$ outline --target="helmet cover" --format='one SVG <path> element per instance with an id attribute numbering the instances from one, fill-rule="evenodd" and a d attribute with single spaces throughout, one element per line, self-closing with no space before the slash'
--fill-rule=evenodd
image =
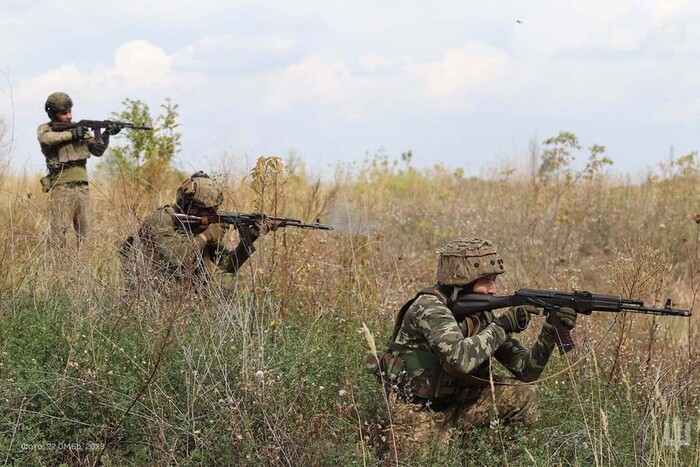
<path id="1" fill-rule="evenodd" d="M 504 261 L 492 243 L 480 238 L 474 237 L 459 239 L 449 242 L 438 251 L 439 257 L 437 271 L 437 283 L 455 286 L 466 286 L 483 277 L 505 273 Z"/>
<path id="2" fill-rule="evenodd" d="M 202 171 L 199 171 L 190 176 L 177 190 L 176 201 L 179 206 L 183 206 L 186 204 L 191 204 L 200 208 L 215 208 L 222 204 L 224 200 L 223 194 L 215 181 Z"/>

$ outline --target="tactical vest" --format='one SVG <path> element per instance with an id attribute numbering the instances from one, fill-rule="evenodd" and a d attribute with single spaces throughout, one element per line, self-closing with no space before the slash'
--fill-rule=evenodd
<path id="1" fill-rule="evenodd" d="M 434 353 L 404 346 L 395 342 L 403 322 L 406 312 L 421 295 L 432 295 L 449 308 L 450 304 L 450 298 L 444 288 L 438 286 L 424 289 L 418 292 L 415 297 L 402 306 L 397 316 L 390 341 L 387 350 L 376 356 L 370 355 L 367 361 L 367 370 L 375 374 L 389 389 L 393 389 L 401 398 L 408 402 L 425 402 L 435 405 L 448 402 L 461 391 L 464 385 L 460 378 L 449 374 L 444 370 L 438 356 Z"/>
<path id="2" fill-rule="evenodd" d="M 87 160 L 90 156 L 89 145 L 87 140 L 77 141 L 67 140 L 61 143 L 50 145 L 40 144 L 42 152 L 46 159 L 47 165 L 50 171 L 60 169 L 61 164 L 74 163 Z M 44 132 L 51 131 L 48 123 L 41 125 L 38 130 L 40 134 Z"/>

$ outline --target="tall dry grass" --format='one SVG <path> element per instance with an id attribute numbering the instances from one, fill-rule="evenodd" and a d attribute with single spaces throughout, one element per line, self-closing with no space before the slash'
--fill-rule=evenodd
<path id="1" fill-rule="evenodd" d="M 146 187 L 134 180 L 95 178 L 92 187 L 95 227 L 83 249 L 57 247 L 49 233 L 47 199 L 39 190 L 38 176 L 5 172 L 0 181 L 0 233 L 4 240 L 0 256 L 0 428 L 5 462 L 89 464 L 98 463 L 255 463 L 293 465 L 428 463 L 428 459 L 397 458 L 386 438 L 389 415 L 379 386 L 361 371 L 366 347 L 361 326 L 366 323 L 380 347 L 388 336 L 395 312 L 416 290 L 433 283 L 437 248 L 457 236 L 483 236 L 496 242 L 509 267 L 499 286 L 504 294 L 520 287 L 587 290 L 638 297 L 650 305 L 661 306 L 669 296 L 677 307 L 694 308 L 700 283 L 699 228 L 700 173 L 697 160 L 680 167 L 663 168 L 640 184 L 600 173 L 554 181 L 518 173 L 486 179 L 465 178 L 440 166 L 419 170 L 380 158 L 338 168 L 333 180 L 321 180 L 297 161 L 285 171 L 262 167 L 252 174 L 223 170 L 218 174 L 226 193 L 225 210 L 253 211 L 262 206 L 268 212 L 336 225 L 335 232 L 282 230 L 260 239 L 253 257 L 236 278 L 222 278 L 203 293 L 176 296 L 145 288 L 138 296 L 125 295 L 117 248 L 151 210 L 173 200 L 178 182 Z M 432 462 L 458 465 L 471 456 L 480 463 L 604 465 L 678 465 L 699 460 L 697 318 L 685 319 L 635 315 L 609 316 L 581 316 L 575 331 L 579 349 L 565 357 L 554 357 L 541 386 L 542 423 L 528 432 L 508 431 L 513 447 L 488 445 L 489 432 L 470 433 L 467 447 L 435 447 Z M 678 420 L 692 425 L 692 444 L 675 449 L 666 432 Z M 42 450 L 36 446 L 59 442 L 84 444 Z M 530 342 L 538 330 L 537 322 L 522 338 Z"/>

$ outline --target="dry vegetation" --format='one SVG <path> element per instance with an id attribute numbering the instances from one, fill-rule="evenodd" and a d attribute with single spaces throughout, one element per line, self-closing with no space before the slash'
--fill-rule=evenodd
<path id="1" fill-rule="evenodd" d="M 145 188 L 132 180 L 96 178 L 92 191 L 96 216 L 94 232 L 83 251 L 54 248 L 48 233 L 46 198 L 39 190 L 38 176 L 17 175 L 6 169 L 0 177 L 1 248 L 0 265 L 0 462 L 28 465 L 52 464 L 305 465 L 509 464 L 548 465 L 696 465 L 700 462 L 698 382 L 697 319 L 640 316 L 582 316 L 574 333 L 579 347 L 565 358 L 554 356 L 540 385 L 542 420 L 529 431 L 510 426 L 464 434 L 463 444 L 433 447 L 430 460 L 390 450 L 389 416 L 381 389 L 361 368 L 367 344 L 360 328 L 366 323 L 380 347 L 384 345 L 396 310 L 418 289 L 433 283 L 437 247 L 458 236 L 481 235 L 497 243 L 510 268 L 500 284 L 504 293 L 520 287 L 588 290 L 634 297 L 659 307 L 670 296 L 678 308 L 694 307 L 700 285 L 699 233 L 700 162 L 692 155 L 658 171 L 642 183 L 629 183 L 594 170 L 575 172 L 564 163 L 546 178 L 513 173 L 488 179 L 466 179 L 441 167 L 419 171 L 380 157 L 349 167 L 340 167 L 333 181 L 318 181 L 297 161 L 290 161 L 284 174 L 261 166 L 252 176 L 223 170 L 219 175 L 226 188 L 225 210 L 252 211 L 257 209 L 337 225 L 335 232 L 281 230 L 262 239 L 252 260 L 234 280 L 223 280 L 204 293 L 175 298 L 145 291 L 133 297 L 123 293 L 117 248 L 144 214 L 173 199 L 177 181 Z M 674 446 L 667 440 L 690 422 L 690 446 Z M 530 343 L 539 327 L 537 321 L 522 339 Z M 678 430 L 664 433 L 677 420 Z"/>

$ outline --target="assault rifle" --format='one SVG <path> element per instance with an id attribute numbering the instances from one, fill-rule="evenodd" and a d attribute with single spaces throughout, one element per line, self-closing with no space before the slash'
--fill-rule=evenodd
<path id="1" fill-rule="evenodd" d="M 642 300 L 611 295 L 597 294 L 586 291 L 574 291 L 570 293 L 558 291 L 531 289 L 519 289 L 511 296 L 493 296 L 485 294 L 464 293 L 458 294 L 454 303 L 450 307 L 458 321 L 467 316 L 484 311 L 522 305 L 532 305 L 539 308 L 543 308 L 545 315 L 554 310 L 564 307 L 572 308 L 579 314 L 589 315 L 593 312 L 627 312 L 671 316 L 677 316 L 690 317 L 692 314 L 690 310 L 672 308 L 672 300 L 668 299 L 663 308 L 646 307 Z M 573 349 L 575 345 L 568 329 L 560 323 L 556 323 L 555 327 L 557 342 L 560 353 L 566 353 Z"/>
<path id="2" fill-rule="evenodd" d="M 62 131 L 71 130 L 79 126 L 87 127 L 93 130 L 96 140 L 103 145 L 102 132 L 103 129 L 117 128 L 121 129 L 144 130 L 152 131 L 154 129 L 149 126 L 138 126 L 129 122 L 106 120 L 81 120 L 77 122 L 51 122 L 49 125 L 53 131 Z"/>
<path id="3" fill-rule="evenodd" d="M 318 220 L 314 223 L 310 224 L 304 223 L 298 219 L 284 217 L 270 216 L 260 213 L 250 214 L 235 212 L 222 212 L 209 216 L 195 216 L 182 213 L 175 213 L 174 215 L 183 226 L 190 227 L 195 227 L 204 226 L 217 223 L 232 225 L 237 227 L 254 225 L 266 219 L 277 223 L 278 227 L 292 227 L 308 229 L 327 230 L 333 230 L 333 226 L 330 225 L 320 224 Z"/>

